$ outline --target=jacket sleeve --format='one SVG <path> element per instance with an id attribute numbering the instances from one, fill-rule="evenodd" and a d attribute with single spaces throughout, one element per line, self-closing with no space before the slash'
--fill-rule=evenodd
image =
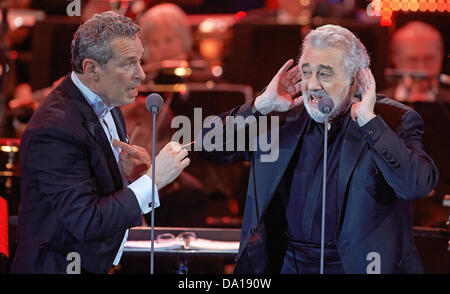
<path id="1" fill-rule="evenodd" d="M 432 159 L 424 152 L 421 137 L 423 133 L 424 123 L 419 114 L 412 110 L 408 110 L 403 114 L 400 122 L 393 132 L 379 115 L 361 127 L 360 130 L 366 139 L 377 165 L 386 181 L 393 189 L 400 198 L 407 200 L 416 200 L 427 196 L 437 184 L 439 176 L 438 171 Z"/>
<path id="2" fill-rule="evenodd" d="M 99 197 L 97 190 L 97 182 L 102 180 L 97 179 L 90 165 L 91 151 L 86 143 L 68 131 L 55 127 L 46 127 L 33 136 L 26 158 L 29 170 L 33 173 L 40 191 L 39 201 L 48 201 L 51 208 L 55 211 L 67 230 L 79 241 L 85 241 L 106 238 L 116 233 L 141 224 L 142 219 L 138 202 L 133 192 L 129 189 L 125 188 L 110 195 Z"/>

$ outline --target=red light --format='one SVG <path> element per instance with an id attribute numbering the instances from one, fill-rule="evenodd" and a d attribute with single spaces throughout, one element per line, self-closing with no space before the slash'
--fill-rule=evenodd
<path id="1" fill-rule="evenodd" d="M 226 216 L 224 217 L 222 217 L 222 222 L 225 224 L 229 224 L 231 222 L 231 218 Z"/>
<path id="2" fill-rule="evenodd" d="M 247 13 L 243 11 L 240 11 L 235 14 L 235 19 L 238 21 L 245 17 L 247 14 Z"/>
<path id="3" fill-rule="evenodd" d="M 10 56 L 11 60 L 17 60 L 18 56 L 18 52 L 16 50 L 12 50 L 11 52 L 10 50 Z"/>
<path id="4" fill-rule="evenodd" d="M 390 18 L 381 18 L 380 23 L 381 26 L 391 26 L 392 24 L 392 22 Z"/>
<path id="5" fill-rule="evenodd" d="M 0 197 L 0 252 L 8 257 L 9 257 L 8 240 L 8 213 L 7 202 L 4 198 Z"/>

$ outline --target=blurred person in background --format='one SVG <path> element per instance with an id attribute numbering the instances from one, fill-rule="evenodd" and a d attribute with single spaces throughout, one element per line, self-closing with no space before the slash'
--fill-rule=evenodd
<path id="1" fill-rule="evenodd" d="M 168 60 L 181 61 L 187 61 L 192 50 L 192 35 L 185 13 L 175 4 L 166 3 L 154 6 L 141 15 L 138 22 L 141 28 L 141 36 L 144 48 L 143 61 L 143 68 L 147 75 L 146 83 L 154 83 L 163 68 L 163 63 Z M 160 192 L 161 207 L 155 215 L 155 223 L 160 226 L 205 227 L 207 200 L 202 183 L 184 170 L 179 178 Z M 127 126 L 127 130 L 132 144 L 143 146 L 151 155 L 152 149 L 152 136 L 153 122 L 151 113 L 146 108 L 145 103 L 146 97 L 139 95 L 133 104 L 121 107 Z M 169 142 L 175 130 L 171 128 L 171 122 L 174 116 L 166 96 L 164 107 L 158 113 L 156 125 L 156 153 Z M 179 200 L 189 194 L 189 209 L 184 205 L 180 205 Z M 150 222 L 149 215 L 145 216 L 148 225 Z M 173 205 L 165 210 L 164 205 Z"/>
<path id="2" fill-rule="evenodd" d="M 440 78 L 444 56 L 444 45 L 442 37 L 438 30 L 429 24 L 418 21 L 411 21 L 396 31 L 392 37 L 391 52 L 391 59 L 394 67 L 402 77 L 397 83 L 385 91 L 387 95 L 394 98 L 399 101 L 412 102 L 420 101 L 425 102 L 433 102 L 437 101 L 450 102 L 450 90 L 440 85 Z"/>
<path id="3" fill-rule="evenodd" d="M 413 108 L 423 117 L 425 130 L 423 137 L 424 147 L 428 154 L 432 157 L 436 164 L 440 174 L 438 185 L 426 198 L 418 200 L 413 204 L 414 212 L 414 226 L 446 227 L 445 223 L 448 217 L 448 208 L 442 206 L 443 195 L 450 194 L 450 158 L 447 153 L 450 148 L 450 119 L 449 115 L 450 101 L 450 89 L 439 81 L 442 72 L 444 53 L 444 43 L 440 32 L 430 24 L 418 21 L 410 21 L 393 33 L 391 44 L 391 60 L 394 68 L 387 72 L 386 77 L 395 83 L 382 92 L 387 96 L 391 97 Z"/>

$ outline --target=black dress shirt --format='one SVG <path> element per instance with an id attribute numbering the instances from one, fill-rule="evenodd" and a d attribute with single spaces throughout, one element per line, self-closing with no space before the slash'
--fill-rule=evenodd
<path id="1" fill-rule="evenodd" d="M 314 262 L 319 260 L 321 235 L 323 166 L 323 153 L 324 125 L 316 122 L 309 118 L 305 131 L 297 146 L 297 157 L 293 160 L 297 160 L 292 176 L 289 194 L 289 199 L 286 206 L 287 236 L 295 246 L 306 246 L 317 250 L 307 250 L 309 256 L 305 258 Z M 339 260 L 337 250 L 334 243 L 339 214 L 338 205 L 344 199 L 338 199 L 337 192 L 337 177 L 339 161 L 345 132 L 350 118 L 350 110 L 332 123 L 328 133 L 327 168 L 326 203 L 325 230 L 326 254 L 334 260 Z"/>

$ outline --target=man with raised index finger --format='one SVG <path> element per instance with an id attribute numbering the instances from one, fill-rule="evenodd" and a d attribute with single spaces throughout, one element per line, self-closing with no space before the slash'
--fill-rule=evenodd
<path id="1" fill-rule="evenodd" d="M 107 273 L 112 265 L 118 265 L 129 228 L 142 224 L 142 215 L 150 211 L 153 188 L 160 189 L 174 180 L 189 163 L 186 152 L 177 142 L 170 142 L 160 152 L 153 163 L 145 150 L 125 143 L 126 139 L 124 120 L 119 106 L 132 103 L 137 95 L 137 87 L 145 77 L 140 62 L 144 50 L 138 35 L 139 27 L 130 19 L 112 12 L 107 12 L 93 16 L 80 26 L 74 36 L 71 47 L 73 71 L 50 94 L 33 116 L 22 138 L 20 153 L 21 159 L 21 201 L 18 219 L 18 243 L 12 266 L 11 273 L 66 273 L 73 253 L 77 253 L 80 258 L 79 273 Z M 151 164 L 156 165 L 156 178 L 151 178 Z M 157 190 L 154 207 L 159 205 Z"/>
<path id="2" fill-rule="evenodd" d="M 289 70 L 294 63 L 291 59 L 279 70 L 262 94 L 252 101 L 221 115 L 224 121 L 229 117 L 256 117 L 255 124 L 261 116 L 279 116 L 280 125 L 272 125 L 265 136 L 277 131 L 279 157 L 271 162 L 263 160 L 264 150 L 231 151 L 224 147 L 220 150 L 202 151 L 202 156 L 220 163 L 239 161 L 251 161 L 247 196 L 240 241 L 240 246 L 235 269 L 235 273 L 265 273 L 316 274 L 320 273 L 322 198 L 323 149 L 325 115 L 318 108 L 319 100 L 329 96 L 335 104 L 329 116 L 330 126 L 328 133 L 324 265 L 324 274 L 359 273 L 422 273 L 423 269 L 413 241 L 411 201 L 424 197 L 434 188 L 438 179 L 438 172 L 432 159 L 424 152 L 422 143 L 423 121 L 415 111 L 386 97 L 376 95 L 376 84 L 369 67 L 369 59 L 365 47 L 353 33 L 341 26 L 326 25 L 311 31 L 305 38 L 299 64 Z M 224 122 L 225 127 L 213 135 L 220 140 L 228 130 Z M 234 126 L 236 132 L 251 128 L 248 124 Z M 203 134 L 212 131 L 205 127 Z M 362 94 L 358 99 L 357 91 Z"/>

